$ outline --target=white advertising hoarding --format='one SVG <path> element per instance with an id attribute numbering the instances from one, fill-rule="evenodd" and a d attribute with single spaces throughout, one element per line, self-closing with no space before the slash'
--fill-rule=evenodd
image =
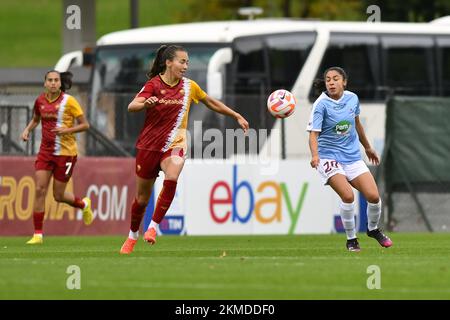
<path id="1" fill-rule="evenodd" d="M 334 217 L 337 213 L 338 203 L 338 198 L 330 187 L 322 185 L 321 180 L 317 172 L 309 166 L 309 160 L 287 161 L 278 161 L 276 170 L 272 172 L 262 170 L 260 165 L 247 163 L 240 164 L 235 161 L 212 162 L 188 160 L 180 177 L 174 202 L 168 212 L 167 217 L 173 214 L 179 215 L 184 213 L 184 231 L 188 235 L 254 234 L 303 234 L 326 233 L 334 232 Z M 156 196 L 159 192 L 159 181 L 155 186 Z"/>

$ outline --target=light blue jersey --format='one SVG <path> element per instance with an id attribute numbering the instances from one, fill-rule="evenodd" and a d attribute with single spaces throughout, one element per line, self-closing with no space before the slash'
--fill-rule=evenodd
<path id="1" fill-rule="evenodd" d="M 356 94 L 350 91 L 345 91 L 339 100 L 334 100 L 325 93 L 323 93 L 318 97 L 313 106 L 309 122 L 307 127 L 307 131 L 315 131 L 320 132 L 318 139 L 318 151 L 320 159 L 332 159 L 344 164 L 348 164 L 362 159 L 360 151 L 358 134 L 355 127 L 355 117 L 360 114 L 359 100 Z"/>

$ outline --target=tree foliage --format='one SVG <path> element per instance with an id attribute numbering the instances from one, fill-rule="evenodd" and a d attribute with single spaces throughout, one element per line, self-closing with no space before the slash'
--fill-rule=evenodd
<path id="1" fill-rule="evenodd" d="M 373 5 L 379 5 L 381 12 L 381 21 L 419 22 L 428 22 L 432 20 L 443 16 L 450 15 L 450 0 L 429 0 L 425 1 L 421 0 L 405 0 L 401 1 L 375 0 L 363 0 L 364 6 Z"/>
<path id="2" fill-rule="evenodd" d="M 177 22 L 200 21 L 247 19 L 238 15 L 238 8 L 243 7 L 254 6 L 263 8 L 264 12 L 259 18 L 278 18 L 282 17 L 312 19 L 329 20 L 361 20 L 365 18 L 365 10 L 362 6 L 361 0 L 342 0 L 338 1 L 322 0 L 213 0 L 207 1 L 189 0 L 185 0 L 189 9 L 182 13 L 176 15 Z"/>
<path id="3" fill-rule="evenodd" d="M 190 0 L 184 0 L 188 9 L 175 15 L 176 22 L 202 21 L 224 20 L 247 19 L 238 15 L 238 9 L 242 7 L 255 6 L 263 8 L 264 12 L 259 18 L 280 17 L 326 20 L 354 20 L 365 21 L 368 16 L 366 12 L 367 7 L 371 5 L 376 5 L 380 7 L 382 21 L 427 22 L 439 17 L 450 14 L 450 0 L 404 0 L 400 1 L 386 0 L 341 0 L 337 1 L 327 0 L 212 0 L 208 1 Z"/>

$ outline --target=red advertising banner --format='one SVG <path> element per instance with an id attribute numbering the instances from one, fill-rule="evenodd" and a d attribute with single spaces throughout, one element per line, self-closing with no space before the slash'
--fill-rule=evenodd
<path id="1" fill-rule="evenodd" d="M 131 203 L 135 195 L 135 189 L 134 158 L 106 158 L 80 157 L 77 162 L 71 179 L 68 183 L 66 190 L 72 192 L 81 199 L 86 196 L 91 199 L 94 216 L 94 222 L 89 226 L 83 225 L 81 211 L 66 204 L 56 202 L 53 198 L 53 189 L 51 181 L 47 192 L 45 210 L 44 233 L 48 235 L 112 235 L 117 234 L 126 235 L 129 229 Z M 35 157 L 0 157 L 0 236 L 9 235 L 31 235 L 33 231 L 33 212 L 34 198 L 36 186 L 34 176 L 34 165 Z"/>

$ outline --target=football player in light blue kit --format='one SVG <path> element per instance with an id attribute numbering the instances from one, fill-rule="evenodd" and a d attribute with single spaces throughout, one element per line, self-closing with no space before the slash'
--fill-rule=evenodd
<path id="1" fill-rule="evenodd" d="M 359 119 L 360 109 L 358 96 L 353 92 L 345 90 L 347 83 L 347 74 L 341 67 L 330 67 L 324 73 L 322 87 L 325 91 L 318 97 L 313 106 L 307 129 L 309 133 L 309 142 L 312 158 L 310 163 L 320 174 L 324 183 L 330 185 L 342 200 L 340 204 L 340 214 L 347 237 L 346 247 L 350 251 L 360 251 L 360 247 L 357 239 L 355 225 L 355 211 L 353 187 L 362 193 L 368 202 L 367 210 L 368 222 L 367 235 L 377 240 L 382 247 L 392 247 L 392 241 L 378 228 L 381 212 L 381 202 L 377 186 L 373 177 L 361 156 L 359 142 L 363 145 L 368 159 L 375 165 L 379 165 L 379 159 L 374 149 L 372 149 Z"/>

